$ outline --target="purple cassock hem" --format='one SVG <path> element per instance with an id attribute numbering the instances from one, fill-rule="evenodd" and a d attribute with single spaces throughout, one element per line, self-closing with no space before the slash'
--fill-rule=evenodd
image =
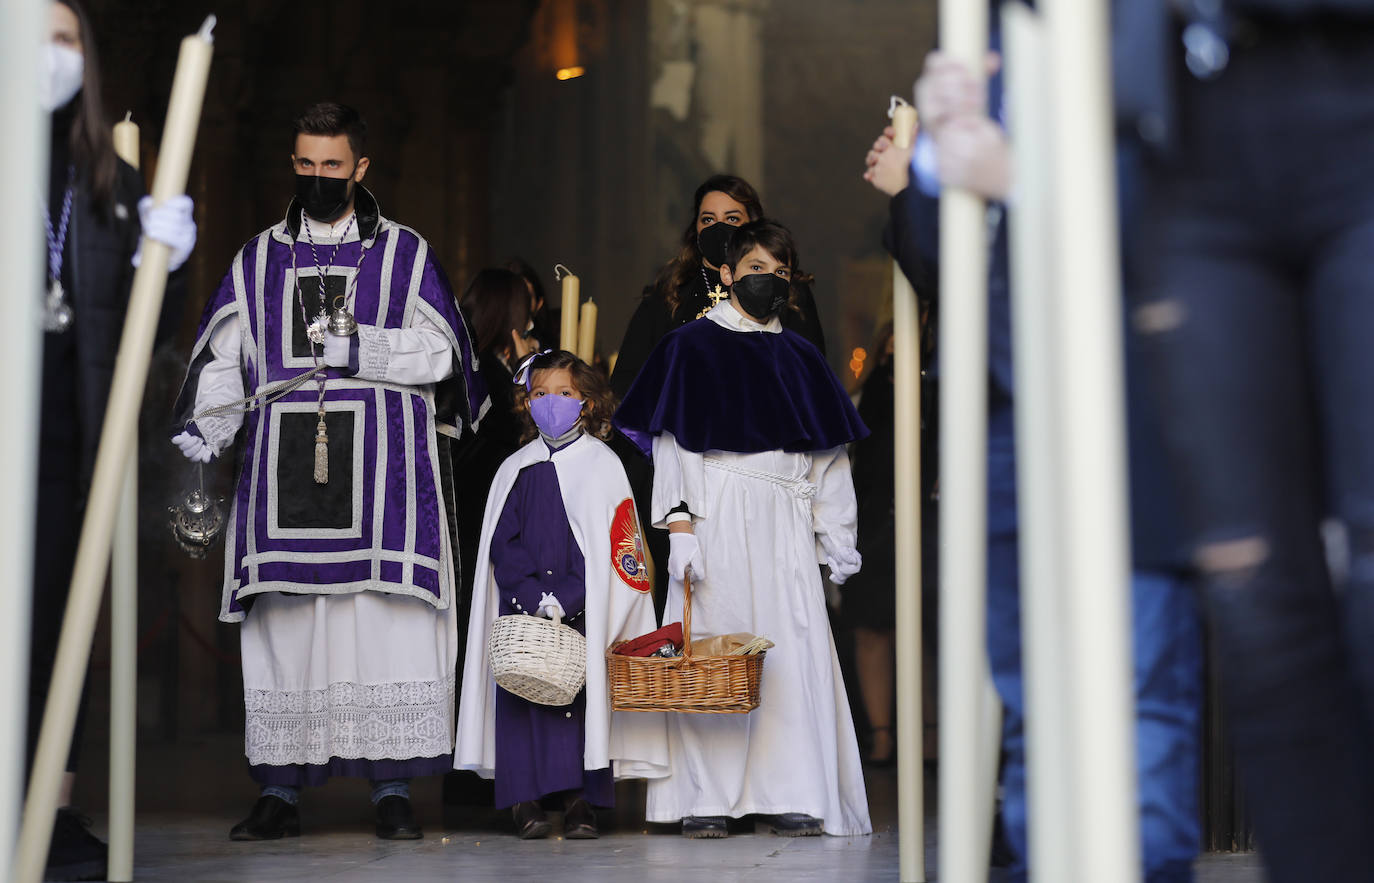
<path id="1" fill-rule="evenodd" d="M 446 754 L 435 757 L 395 760 L 389 759 L 377 760 L 332 758 L 325 764 L 264 765 L 250 765 L 250 775 L 257 784 L 297 787 L 313 787 L 323 785 L 330 777 L 355 777 L 378 781 L 393 779 L 406 779 L 447 773 L 453 769 L 453 754 Z"/>

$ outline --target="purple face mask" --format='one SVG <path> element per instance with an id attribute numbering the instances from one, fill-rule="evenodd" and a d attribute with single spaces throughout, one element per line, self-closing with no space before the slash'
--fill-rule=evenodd
<path id="1" fill-rule="evenodd" d="M 583 400 L 553 394 L 549 394 L 535 399 L 531 403 L 531 416 L 541 433 L 550 438 L 557 439 L 569 432 L 577 422 L 583 404 Z"/>

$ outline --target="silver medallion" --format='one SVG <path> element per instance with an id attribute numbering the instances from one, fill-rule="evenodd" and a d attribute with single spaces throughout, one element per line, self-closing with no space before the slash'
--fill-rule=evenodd
<path id="1" fill-rule="evenodd" d="M 310 341 L 316 345 L 322 345 L 325 341 L 330 321 L 330 317 L 323 309 L 319 313 L 307 328 L 307 335 Z"/>
<path id="2" fill-rule="evenodd" d="M 70 305 L 66 303 L 64 290 L 59 279 L 54 279 L 49 288 L 45 298 L 44 331 L 61 333 L 69 329 L 74 319 L 74 315 Z"/>

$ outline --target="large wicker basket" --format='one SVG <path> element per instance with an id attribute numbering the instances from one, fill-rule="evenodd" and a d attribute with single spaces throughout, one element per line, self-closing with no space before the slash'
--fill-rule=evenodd
<path id="1" fill-rule="evenodd" d="M 761 672 L 765 654 L 714 656 L 693 656 L 690 631 L 692 591 L 690 573 L 684 581 L 683 629 L 683 656 L 673 658 L 629 656 L 614 654 L 615 644 L 606 654 L 612 709 L 616 711 L 703 713 L 747 713 L 759 706 Z"/>
<path id="2" fill-rule="evenodd" d="M 585 684 L 586 672 L 586 645 L 584 636 L 558 620 L 524 614 L 499 616 L 492 625 L 488 645 L 490 664 L 496 683 L 509 692 L 534 703 L 552 706 L 563 706 L 571 703 Z"/>

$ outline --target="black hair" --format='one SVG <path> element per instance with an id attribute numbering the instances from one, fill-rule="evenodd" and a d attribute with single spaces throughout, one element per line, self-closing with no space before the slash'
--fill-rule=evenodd
<path id="1" fill-rule="evenodd" d="M 117 157 L 114 151 L 112 133 L 104 112 L 100 68 L 94 32 L 89 14 L 78 0 L 56 0 L 72 11 L 77 19 L 84 58 L 82 91 L 75 100 L 78 104 L 70 131 L 69 146 L 73 162 L 88 184 L 93 205 L 102 211 L 112 204 L 117 172 Z"/>
<path id="2" fill-rule="evenodd" d="M 295 136 L 303 134 L 319 136 L 346 136 L 354 156 L 355 162 L 366 156 L 367 125 L 359 112 L 350 106 L 333 102 L 318 102 L 306 108 L 293 122 L 293 149 Z"/>
<path id="3" fill-rule="evenodd" d="M 486 268 L 477 273 L 463 294 L 460 305 L 468 320 L 474 336 L 478 353 L 503 353 L 512 344 L 511 331 L 524 332 L 530 318 L 530 296 L 523 279 L 515 273 L 501 268 Z"/>

